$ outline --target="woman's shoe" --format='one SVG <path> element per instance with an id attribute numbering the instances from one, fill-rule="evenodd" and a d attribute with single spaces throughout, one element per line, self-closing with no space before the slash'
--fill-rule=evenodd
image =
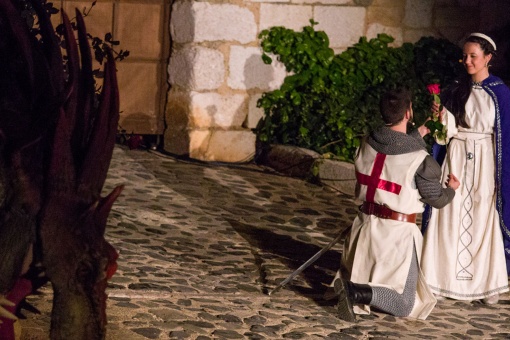
<path id="1" fill-rule="evenodd" d="M 435 297 L 437 301 L 442 301 L 446 300 L 446 297 L 439 295 L 434 294 L 434 298 Z"/>
<path id="2" fill-rule="evenodd" d="M 495 295 L 490 296 L 481 300 L 485 304 L 492 305 L 498 303 L 499 299 L 499 294 L 495 294 Z"/>

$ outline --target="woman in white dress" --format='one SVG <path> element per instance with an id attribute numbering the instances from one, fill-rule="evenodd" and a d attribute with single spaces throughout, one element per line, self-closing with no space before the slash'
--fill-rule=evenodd
<path id="1" fill-rule="evenodd" d="M 510 242 L 510 235 L 505 223 L 505 216 L 508 224 L 510 209 L 504 207 L 510 203 L 508 169 L 502 166 L 504 160 L 510 161 L 507 150 L 510 146 L 504 138 L 510 134 L 508 125 L 510 110 L 510 89 L 498 78 L 489 74 L 489 64 L 496 50 L 496 46 L 490 37 L 480 33 L 473 33 L 466 40 L 463 47 L 463 62 L 469 78 L 464 81 L 458 81 L 442 99 L 445 105 L 440 117 L 447 128 L 448 144 L 446 156 L 442 169 L 444 183 L 449 173 L 455 174 L 462 183 L 452 203 L 441 209 L 432 209 L 424 237 L 424 244 L 422 256 L 422 269 L 429 286 L 438 299 L 442 297 L 468 301 L 481 299 L 485 304 L 497 303 L 500 294 L 509 290 L 508 286 L 507 265 L 504 243 Z M 433 110 L 437 112 L 440 106 L 433 103 Z"/>

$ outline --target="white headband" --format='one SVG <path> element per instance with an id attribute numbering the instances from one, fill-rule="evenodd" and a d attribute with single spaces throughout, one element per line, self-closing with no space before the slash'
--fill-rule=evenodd
<path id="1" fill-rule="evenodd" d="M 472 36 L 476 37 L 479 37 L 484 39 L 490 43 L 493 47 L 495 52 L 496 50 L 496 45 L 492 39 L 488 36 L 484 34 L 480 33 L 472 33 L 468 36 L 470 37 Z"/>

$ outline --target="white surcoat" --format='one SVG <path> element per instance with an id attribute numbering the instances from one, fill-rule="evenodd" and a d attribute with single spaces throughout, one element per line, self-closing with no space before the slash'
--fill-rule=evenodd
<path id="1" fill-rule="evenodd" d="M 346 241 L 342 260 L 345 267 L 350 273 L 350 280 L 356 283 L 392 288 L 402 295 L 408 275 L 412 257 L 413 245 L 419 260 L 422 249 L 422 233 L 415 223 L 397 221 L 389 219 L 385 219 L 359 212 L 353 223 L 350 235 Z M 420 195 L 416 186 L 414 177 L 418 168 L 428 154 L 425 150 L 421 150 L 399 155 L 385 155 L 377 152 L 366 142 L 361 149 L 355 163 L 359 188 L 357 194 L 358 199 L 388 206 L 392 210 L 405 214 L 420 213 L 424 211 L 424 205 L 420 200 Z M 420 268 L 415 303 L 410 316 L 424 320 L 435 306 L 436 300 L 430 290 Z M 368 306 L 363 306 L 365 313 L 370 311 Z M 362 309 L 356 308 L 356 313 L 363 313 Z"/>

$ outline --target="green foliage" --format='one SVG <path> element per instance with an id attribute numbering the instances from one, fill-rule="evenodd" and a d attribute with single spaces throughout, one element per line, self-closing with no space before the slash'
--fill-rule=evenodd
<path id="1" fill-rule="evenodd" d="M 121 42 L 114 40 L 111 33 L 106 33 L 103 39 L 87 34 L 96 60 L 101 65 L 110 51 L 113 54 L 116 61 L 121 61 L 129 56 L 129 50 L 123 50 L 117 51 L 116 48 Z M 30 2 L 25 0 L 19 0 L 18 4 L 21 16 L 25 19 L 28 26 L 34 38 L 43 43 L 40 39 L 40 30 L 39 28 L 35 10 Z M 54 6 L 54 3 L 47 0 L 42 0 L 42 5 L 50 17 L 59 13 L 61 11 Z M 65 48 L 63 33 L 64 28 L 63 24 L 59 24 L 55 29 L 56 34 L 63 48 Z M 87 17 L 98 1 L 93 1 L 88 9 L 85 6 L 82 10 L 82 16 Z M 94 77 L 98 79 L 104 76 L 103 71 L 96 69 L 93 72 Z M 75 18 L 71 18 L 71 24 L 74 30 L 77 30 Z M 98 93 L 101 88 L 97 88 Z M 65 62 L 66 60 L 66 56 L 64 56 Z M 72 13 L 66 13 L 69 15 Z"/>
<path id="2" fill-rule="evenodd" d="M 423 122 L 429 111 L 431 100 L 425 87 L 424 70 L 428 71 L 427 64 L 436 62 L 430 52 L 431 40 L 414 45 L 407 43 L 397 48 L 388 46 L 394 39 L 384 33 L 371 40 L 361 36 L 359 42 L 337 56 L 329 46 L 329 39 L 324 32 L 314 30 L 315 22 L 311 21 L 311 25 L 298 32 L 282 27 L 275 27 L 261 32 L 259 36 L 263 52 L 262 60 L 268 64 L 272 62 L 271 54 L 284 64 L 289 74 L 279 89 L 264 93 L 258 102 L 258 106 L 264 109 L 265 116 L 259 123 L 255 130 L 260 142 L 287 144 L 308 148 L 323 154 L 330 153 L 343 160 L 352 160 L 355 150 L 360 144 L 361 138 L 381 123 L 379 111 L 379 98 L 388 89 L 406 85 L 416 94 L 414 101 L 415 115 Z M 452 69 L 446 69 L 440 80 L 451 80 Z M 414 64 L 416 54 L 420 56 L 420 66 Z M 443 45 L 435 46 L 435 50 L 438 54 Z M 447 67 L 445 62 L 441 62 L 442 67 Z"/>
<path id="3" fill-rule="evenodd" d="M 439 39 L 431 37 L 422 37 L 414 46 L 414 60 L 415 70 L 420 80 L 426 84 L 438 83 L 441 84 L 450 84 L 465 69 L 462 65 L 462 50 L 457 46 L 445 39 Z"/>
<path id="4" fill-rule="evenodd" d="M 439 39 L 431 37 L 422 37 L 414 46 L 414 66 L 418 84 L 418 91 L 415 96 L 420 98 L 420 102 L 414 105 L 416 116 L 416 121 L 422 124 L 430 113 L 430 107 L 433 100 L 440 104 L 440 99 L 433 96 L 426 89 L 427 85 L 436 83 L 440 84 L 442 90 L 447 88 L 458 76 L 464 72 L 464 68 L 461 62 L 462 58 L 462 52 L 461 48 L 445 39 Z M 432 122 L 428 122 L 427 126 L 431 131 L 432 135 L 437 134 L 437 136 L 443 139 L 445 138 L 442 124 L 434 118 Z M 429 144 L 432 140 L 432 136 L 427 136 Z"/>

